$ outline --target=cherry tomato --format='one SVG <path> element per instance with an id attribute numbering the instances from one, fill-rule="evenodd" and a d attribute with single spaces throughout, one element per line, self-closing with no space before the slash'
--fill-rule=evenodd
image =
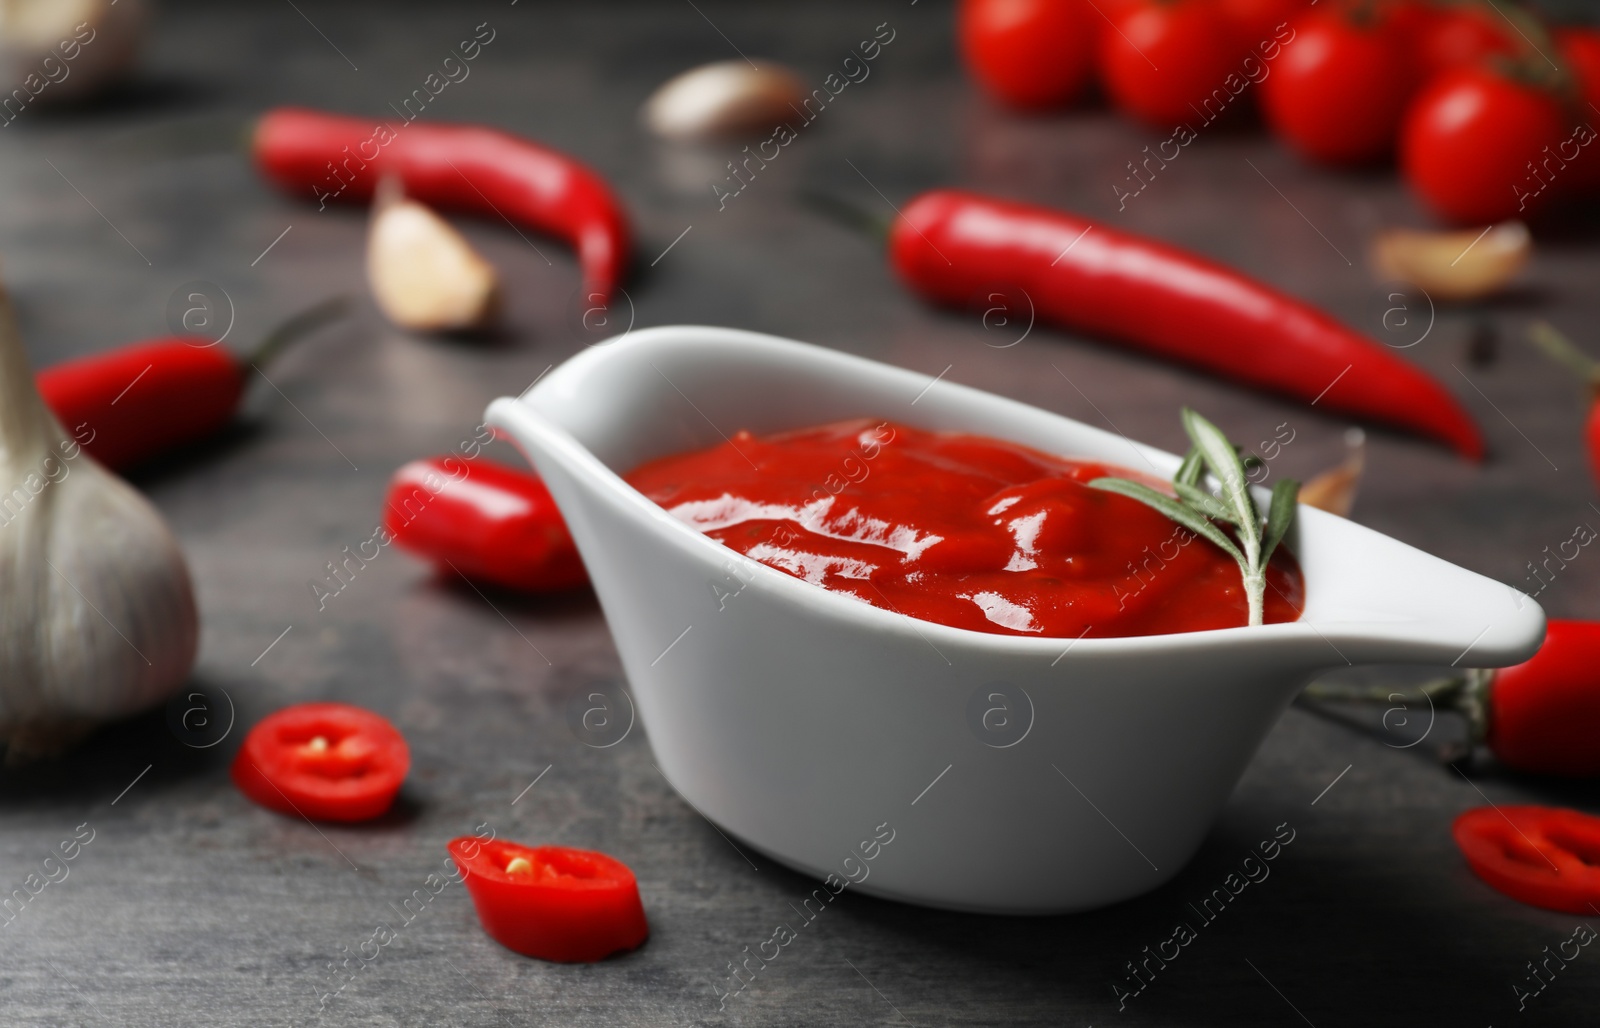
<path id="1" fill-rule="evenodd" d="M 1561 54 L 1573 76 L 1577 90 L 1576 121 L 1586 127 L 1587 131 L 1580 130 L 1564 149 L 1570 150 L 1573 144 L 1585 139 L 1572 166 L 1575 194 L 1600 194 L 1600 142 L 1593 138 L 1595 126 L 1600 125 L 1600 30 L 1587 28 L 1567 28 L 1556 31 L 1556 41 Z"/>
<path id="2" fill-rule="evenodd" d="M 1520 771 L 1575 777 L 1600 776 L 1600 622 L 1550 620 L 1545 641 L 1535 656 L 1525 663 L 1495 672 L 1488 690 L 1487 743 L 1500 761 Z M 1591 433 L 1600 420 L 1591 412 Z"/>
<path id="3" fill-rule="evenodd" d="M 958 32 L 962 54 L 970 73 L 989 94 L 1011 106 L 1029 110 L 1067 105 L 1081 93 L 1088 80 L 1101 17 L 1083 0 L 963 0 L 958 16 Z"/>
<path id="4" fill-rule="evenodd" d="M 1219 4 L 1224 16 L 1233 28 L 1237 42 L 1247 52 L 1275 39 L 1277 26 L 1290 24 L 1300 12 L 1308 6 L 1308 0 L 1220 0 Z"/>
<path id="5" fill-rule="evenodd" d="M 1101 62 L 1107 91 L 1116 107 L 1148 122 L 1154 127 L 1171 130 L 1178 122 L 1196 124 L 1211 120 L 1228 107 L 1245 82 L 1239 70 L 1239 49 L 1233 30 L 1217 7 L 1204 0 L 1144 0 L 1129 6 L 1114 18 L 1114 31 L 1101 33 Z M 1236 89 L 1230 90 L 1227 79 L 1234 74 Z"/>
<path id="6" fill-rule="evenodd" d="M 447 849 L 465 876 L 465 883 L 485 931 L 501 945 L 524 955 L 557 962 L 593 962 L 643 944 L 649 931 L 634 875 L 624 864 L 602 853 L 554 846 L 532 847 L 468 836 L 450 840 Z"/>
<path id="7" fill-rule="evenodd" d="M 1579 92 L 1580 106 L 1586 119 L 1600 116 L 1600 73 L 1600 29 L 1568 27 L 1556 30 L 1555 38 L 1562 57 L 1568 64 L 1575 77 Z"/>
<path id="8" fill-rule="evenodd" d="M 1472 67 L 1445 72 L 1428 84 L 1411 103 L 1401 124 L 1400 163 L 1409 185 L 1440 216 L 1452 222 L 1478 224 L 1528 216 L 1547 204 L 1559 192 L 1529 166 L 1544 160 L 1546 146 L 1553 152 L 1568 135 L 1569 118 L 1553 94 L 1515 80 L 1493 69 Z"/>
<path id="9" fill-rule="evenodd" d="M 1519 51 L 1514 31 L 1505 20 L 1483 6 L 1465 3 L 1449 7 L 1434 7 L 1427 18 L 1419 22 L 1416 55 L 1424 80 L 1449 69 L 1484 64 L 1489 58 L 1497 56 L 1514 57 Z"/>
<path id="10" fill-rule="evenodd" d="M 230 771 L 235 784 L 249 798 L 267 809 L 317 820 L 353 822 L 373 819 L 389 809 L 409 769 L 410 757 L 406 741 L 387 719 L 361 708 L 337 703 L 308 703 L 281 709 L 261 721 L 248 733 Z"/>
<path id="11" fill-rule="evenodd" d="M 1420 82 L 1427 73 L 1416 59 L 1415 54 L 1425 33 L 1432 29 L 1438 9 L 1427 0 L 1391 0 L 1379 9 L 1384 17 L 1400 34 L 1413 58 L 1413 62 L 1419 65 L 1416 69 L 1416 79 Z"/>
<path id="12" fill-rule="evenodd" d="M 1292 23 L 1294 33 L 1261 83 L 1261 102 L 1268 125 L 1300 154 L 1312 160 L 1332 164 L 1356 164 L 1374 161 L 1391 151 L 1414 78 L 1400 33 L 1389 22 L 1371 17 L 1360 19 L 1336 8 L 1307 11 Z"/>
<path id="13" fill-rule="evenodd" d="M 1144 3 L 1147 0 L 1093 0 L 1095 19 L 1098 23 L 1096 27 L 1096 39 L 1093 57 L 1093 66 L 1103 83 L 1105 73 L 1103 62 L 1105 50 L 1105 35 L 1116 35 L 1116 23 L 1127 11 Z"/>
<path id="14" fill-rule="evenodd" d="M 1455 820 L 1452 831 L 1457 844 L 1473 871 L 1490 886 L 1518 901 L 1537 907 L 1591 916 L 1600 904 L 1600 818 L 1571 810 L 1533 806 L 1479 807 L 1464 813 Z"/>

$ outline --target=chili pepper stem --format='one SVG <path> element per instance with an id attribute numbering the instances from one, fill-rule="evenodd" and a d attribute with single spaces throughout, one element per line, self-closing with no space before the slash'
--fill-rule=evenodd
<path id="1" fill-rule="evenodd" d="M 1349 686 L 1313 683 L 1303 690 L 1302 696 L 1308 699 L 1324 701 L 1389 703 L 1429 699 L 1438 704 L 1449 704 L 1454 693 L 1464 687 L 1468 681 L 1466 676 L 1450 676 L 1429 681 L 1411 691 L 1379 686 Z"/>
<path id="2" fill-rule="evenodd" d="M 1463 688 L 1453 695 L 1451 706 L 1468 720 L 1468 745 L 1474 747 L 1484 744 L 1488 737 L 1490 714 L 1489 692 L 1494 680 L 1494 672 L 1486 669 L 1472 669 L 1467 672 Z"/>
<path id="3" fill-rule="evenodd" d="M 1428 703 L 1431 707 L 1461 714 L 1468 721 L 1468 747 L 1477 747 L 1487 739 L 1489 712 L 1488 694 L 1495 675 L 1490 670 L 1472 669 L 1461 675 L 1435 679 L 1409 690 L 1378 686 L 1349 686 L 1313 683 L 1301 691 L 1300 699 L 1321 702 L 1343 702 L 1383 704 Z"/>
<path id="4" fill-rule="evenodd" d="M 802 203 L 817 213 L 847 227 L 887 243 L 892 225 L 892 219 L 870 211 L 852 202 L 827 192 L 811 189 L 803 189 L 797 194 Z"/>
<path id="5" fill-rule="evenodd" d="M 241 368 L 262 367 L 271 362 L 287 346 L 327 323 L 344 315 L 350 305 L 348 296 L 339 295 L 325 300 L 293 315 L 272 329 L 246 357 L 241 364 Z"/>
<path id="6" fill-rule="evenodd" d="M 1566 366 L 1587 382 L 1592 389 L 1600 394 L 1600 362 L 1581 351 L 1567 336 L 1548 322 L 1539 319 L 1531 324 L 1528 331 L 1530 340 L 1548 356 L 1557 362 Z"/>
<path id="7" fill-rule="evenodd" d="M 108 156 L 124 157 L 139 161 L 170 161 L 182 157 L 236 154 L 245 155 L 251 151 L 259 119 L 251 118 L 241 121 L 236 115 L 208 116 L 182 119 L 116 133 L 105 138 Z"/>

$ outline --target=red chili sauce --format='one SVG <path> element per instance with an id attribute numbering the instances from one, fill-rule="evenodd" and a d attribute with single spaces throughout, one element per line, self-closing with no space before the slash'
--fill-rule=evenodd
<path id="1" fill-rule="evenodd" d="M 1065 638 L 1139 636 L 1244 626 L 1249 618 L 1239 565 L 1214 545 L 1140 502 L 1086 484 L 1106 475 L 1155 481 L 1113 465 L 1064 459 L 1001 440 L 967 434 L 931 432 L 887 422 L 859 420 L 762 437 L 742 431 L 724 445 L 649 461 L 625 476 L 632 485 L 679 519 L 740 553 L 813 584 L 926 621 L 983 632 Z M 1264 617 L 1268 623 L 1297 620 L 1304 605 L 1304 582 L 1296 561 L 1281 547 L 1269 565 Z"/>

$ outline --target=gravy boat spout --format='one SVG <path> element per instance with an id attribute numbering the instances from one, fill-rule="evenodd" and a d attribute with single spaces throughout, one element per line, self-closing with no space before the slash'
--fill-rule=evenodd
<path id="1" fill-rule="evenodd" d="M 1266 733 L 1303 684 L 1324 670 L 1362 662 L 1500 667 L 1529 658 L 1543 637 L 1544 615 L 1531 598 L 1334 515 L 1303 507 L 1288 541 L 1304 570 L 1307 606 L 1298 622 L 1151 637 L 1066 639 L 1001 636 L 922 622 L 827 591 L 750 560 L 683 524 L 627 485 L 620 475 L 650 459 L 716 444 L 739 429 L 767 433 L 851 418 L 889 419 L 932 430 L 962 430 L 1171 476 L 1179 457 L 1022 404 L 901 369 L 782 339 L 715 327 L 662 327 L 632 333 L 571 358 L 520 398 L 493 401 L 487 420 L 517 443 L 549 485 L 588 568 L 660 768 L 683 798 L 741 844 L 825 881 L 823 897 L 847 884 L 882 897 L 953 909 L 1014 914 L 1064 913 L 1108 904 L 1151 890 L 1175 875 L 1193 854 Z"/>

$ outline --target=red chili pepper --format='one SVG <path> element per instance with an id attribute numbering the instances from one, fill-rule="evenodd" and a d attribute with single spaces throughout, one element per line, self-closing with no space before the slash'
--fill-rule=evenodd
<path id="1" fill-rule="evenodd" d="M 1404 427 L 1441 440 L 1472 459 L 1482 458 L 1484 445 L 1476 425 L 1452 395 L 1422 371 L 1310 305 L 1216 263 L 1177 248 L 1063 212 L 951 190 L 935 190 L 912 199 L 890 229 L 889 246 L 893 266 L 910 287 L 934 302 L 966 306 L 987 289 L 1020 288 L 1041 318 L 1074 329 L 1117 338 L 1154 353 L 1204 368 L 1244 383 L 1344 412 Z"/>
<path id="2" fill-rule="evenodd" d="M 569 589 L 587 583 L 586 571 L 553 498 L 538 476 L 485 461 L 470 462 L 451 456 L 417 460 L 400 467 L 391 480 L 384 513 L 384 527 L 402 547 L 468 578 L 523 591 L 546 592 Z"/>
<path id="3" fill-rule="evenodd" d="M 1552 358 L 1568 367 L 1587 385 L 1590 395 L 1590 407 L 1585 426 L 1584 433 L 1594 478 L 1600 483 L 1600 362 L 1583 353 L 1563 334 L 1546 322 L 1534 322 L 1530 329 L 1530 338 Z"/>
<path id="4" fill-rule="evenodd" d="M 1594 915 L 1600 907 L 1600 818 L 1571 810 L 1535 806 L 1481 807 L 1462 813 L 1453 823 L 1453 836 L 1472 870 L 1493 888 L 1518 901 L 1543 908 L 1577 914 Z"/>
<path id="5" fill-rule="evenodd" d="M 48 367 L 36 375 L 38 390 L 56 416 L 90 454 L 110 468 L 124 469 L 212 436 L 236 415 L 250 369 L 264 364 L 288 342 L 343 311 L 345 301 L 338 297 L 298 314 L 273 331 L 249 357 L 238 359 L 217 342 L 201 337 L 174 336 L 129 345 Z"/>
<path id="6" fill-rule="evenodd" d="M 563 962 L 592 962 L 640 946 L 650 933 L 634 875 L 624 864 L 602 853 L 554 846 L 532 847 L 468 836 L 450 840 L 448 849 L 462 873 L 482 925 L 491 938 L 515 952 L 545 960 Z"/>
<path id="7" fill-rule="evenodd" d="M 407 742 L 388 720 L 365 709 L 338 703 L 308 703 L 285 708 L 266 717 L 248 733 L 230 771 L 235 784 L 249 799 L 273 811 L 317 820 L 351 822 L 373 819 L 389 809 L 409 769 L 410 759 Z"/>
<path id="8" fill-rule="evenodd" d="M 1533 658 L 1520 665 L 1495 671 L 1485 686 L 1485 741 L 1500 762 L 1520 771 L 1575 777 L 1600 776 L 1600 622 L 1550 620 L 1545 641 Z"/>
<path id="9" fill-rule="evenodd" d="M 630 231 L 622 203 L 599 175 L 565 154 L 492 128 L 466 124 L 407 123 L 396 127 L 377 120 L 339 116 L 300 108 L 278 108 L 262 117 L 252 141 L 255 157 L 262 172 L 288 191 L 309 195 L 323 205 L 331 199 L 367 201 L 382 174 L 398 175 L 407 196 L 434 207 L 483 215 L 558 236 L 576 247 L 590 301 L 606 304 L 622 281 L 630 255 Z"/>

